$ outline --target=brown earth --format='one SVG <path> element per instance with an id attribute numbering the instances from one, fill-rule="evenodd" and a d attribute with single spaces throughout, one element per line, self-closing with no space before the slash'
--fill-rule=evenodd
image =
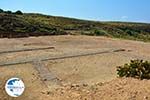
<path id="1" fill-rule="evenodd" d="M 130 78 L 126 79 L 125 78 L 121 79 L 116 77 L 116 66 L 123 65 L 124 63 L 128 63 L 131 59 L 139 59 L 150 60 L 150 43 L 146 43 L 137 41 L 125 40 L 115 39 L 103 37 L 77 36 L 71 36 L 56 36 L 36 37 L 13 39 L 0 39 L 0 52 L 12 50 L 27 49 L 35 48 L 54 47 L 54 49 L 41 50 L 33 51 L 20 52 L 8 53 L 0 53 L 0 64 L 12 63 L 12 62 L 33 61 L 49 58 L 66 56 L 92 53 L 95 52 L 111 51 L 121 49 L 123 49 L 123 51 L 103 53 L 94 55 L 82 56 L 72 58 L 49 60 L 45 61 L 41 61 L 43 65 L 42 67 L 46 67 L 48 71 L 58 79 L 59 84 L 52 80 L 51 81 L 43 80 L 40 74 L 33 63 L 28 63 L 13 65 L 7 66 L 9 65 L 1 66 L 0 69 L 0 100 L 150 100 L 150 80 L 139 80 Z M 26 87 L 25 91 L 23 95 L 17 98 L 12 98 L 7 95 L 4 89 L 5 83 L 10 77 L 17 77 L 21 78 L 24 82 Z"/>

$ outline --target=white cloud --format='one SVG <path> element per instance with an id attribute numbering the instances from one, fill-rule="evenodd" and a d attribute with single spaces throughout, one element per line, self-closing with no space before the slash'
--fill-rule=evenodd
<path id="1" fill-rule="evenodd" d="M 121 19 L 128 19 L 128 16 L 122 16 Z"/>

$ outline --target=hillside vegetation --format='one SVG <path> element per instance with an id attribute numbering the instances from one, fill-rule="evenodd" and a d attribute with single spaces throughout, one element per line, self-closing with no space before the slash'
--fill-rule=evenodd
<path id="1" fill-rule="evenodd" d="M 117 22 L 101 22 L 93 21 L 81 20 L 72 18 L 58 17 L 46 15 L 30 13 L 23 13 L 20 11 L 13 12 L 9 11 L 3 11 L 1 8 L 0 11 L 0 37 L 6 37 L 10 38 L 17 37 L 39 36 L 44 35 L 63 35 L 67 34 L 78 35 L 89 35 L 94 36 L 92 35 L 101 36 L 106 36 L 113 37 L 130 39 L 146 41 L 150 41 L 150 24 L 138 23 Z"/>

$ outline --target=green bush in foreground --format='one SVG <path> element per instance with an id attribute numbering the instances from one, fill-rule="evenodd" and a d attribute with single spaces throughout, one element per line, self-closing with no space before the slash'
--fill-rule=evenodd
<path id="1" fill-rule="evenodd" d="M 150 79 L 150 62 L 149 61 L 137 60 L 131 60 L 129 64 L 125 64 L 124 66 L 118 66 L 117 69 L 117 73 L 119 76 L 120 77 L 133 77 L 143 79 Z"/>

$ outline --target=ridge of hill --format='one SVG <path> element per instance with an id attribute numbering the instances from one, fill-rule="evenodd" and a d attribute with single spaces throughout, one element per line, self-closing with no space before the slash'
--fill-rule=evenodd
<path id="1" fill-rule="evenodd" d="M 94 21 L 82 20 L 73 18 L 61 17 L 47 15 L 32 13 L 26 13 L 18 12 L 14 13 L 10 12 L 6 11 L 8 12 L 0 12 L 0 36 L 1 38 L 6 37 L 10 38 L 19 37 L 38 36 L 51 35 L 64 35 L 68 34 L 75 35 L 87 35 L 94 36 L 92 35 L 101 36 L 101 35 L 104 36 L 113 37 L 130 39 L 146 41 L 150 41 L 150 24 L 146 23 L 141 23 L 121 22 L 106 22 Z"/>

